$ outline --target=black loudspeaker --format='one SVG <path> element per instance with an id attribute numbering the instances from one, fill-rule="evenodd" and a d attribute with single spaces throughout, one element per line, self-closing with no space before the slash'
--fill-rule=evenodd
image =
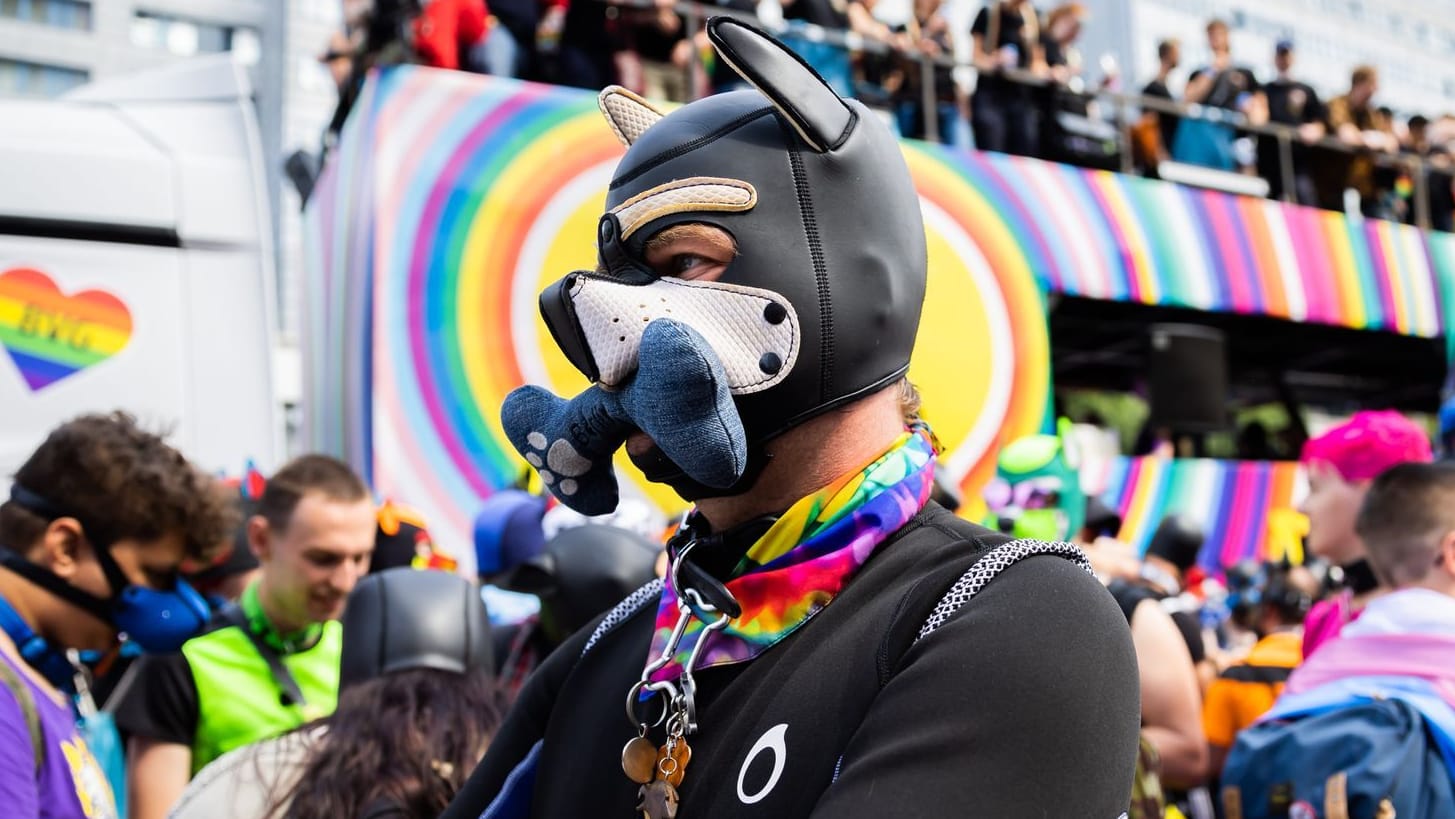
<path id="1" fill-rule="evenodd" d="M 1150 348 L 1148 370 L 1150 393 L 1150 423 L 1154 428 L 1165 427 L 1176 433 L 1212 432 L 1227 429 L 1227 364 L 1224 333 L 1217 329 L 1198 325 L 1180 324 L 1155 324 L 1150 327 Z"/>

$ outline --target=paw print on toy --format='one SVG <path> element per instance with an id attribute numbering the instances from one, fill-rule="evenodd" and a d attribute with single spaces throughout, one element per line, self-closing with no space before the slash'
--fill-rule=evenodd
<path id="1" fill-rule="evenodd" d="M 532 451 L 522 453 L 529 464 L 535 468 L 545 484 L 565 495 L 575 495 L 579 487 L 576 479 L 588 472 L 592 465 L 591 460 L 582 455 L 564 438 L 549 442 L 544 433 L 533 431 L 526 436 L 526 442 Z"/>

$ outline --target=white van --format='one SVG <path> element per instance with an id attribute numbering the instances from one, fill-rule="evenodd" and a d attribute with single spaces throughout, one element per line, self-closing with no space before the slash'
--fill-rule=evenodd
<path id="1" fill-rule="evenodd" d="M 269 471 L 283 451 L 281 415 L 274 397 L 270 358 L 274 348 L 272 236 L 257 126 L 246 71 L 224 54 L 85 86 L 58 100 L 0 100 L 0 488 L 51 427 L 85 411 L 129 410 L 151 428 L 171 430 L 170 441 L 209 470 L 239 474 L 248 458 Z"/>

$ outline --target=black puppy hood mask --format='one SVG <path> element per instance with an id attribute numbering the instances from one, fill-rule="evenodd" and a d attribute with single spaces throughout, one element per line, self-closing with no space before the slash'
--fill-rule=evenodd
<path id="1" fill-rule="evenodd" d="M 600 94 L 600 110 L 628 151 L 614 172 L 598 231 L 598 270 L 574 272 L 547 288 L 541 297 L 541 313 L 561 349 L 574 366 L 606 392 L 648 388 L 636 383 L 646 328 L 658 319 L 679 322 L 698 333 L 718 362 L 750 453 L 741 475 L 729 486 L 702 486 L 685 468 L 648 476 L 671 484 L 689 499 L 738 493 L 752 484 L 763 443 L 810 418 L 887 386 L 906 374 L 925 292 L 926 250 L 919 200 L 895 136 L 858 101 L 840 99 L 801 59 L 764 33 L 730 18 L 714 18 L 708 22 L 708 35 L 722 59 L 756 88 L 710 96 L 664 115 L 625 89 L 611 87 Z M 668 227 L 690 223 L 719 227 L 735 240 L 738 253 L 716 281 L 687 281 L 661 276 L 643 260 L 646 241 Z M 550 471 L 541 452 L 521 451 L 539 469 Z M 559 475 L 546 482 L 561 499 Z M 672 384 L 652 384 L 649 389 L 671 391 Z"/>

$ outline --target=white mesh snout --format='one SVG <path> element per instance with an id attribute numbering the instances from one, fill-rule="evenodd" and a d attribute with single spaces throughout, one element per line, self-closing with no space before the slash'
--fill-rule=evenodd
<path id="1" fill-rule="evenodd" d="M 797 358 L 801 337 L 798 319 L 790 302 L 772 291 L 720 283 L 660 279 L 648 285 L 630 285 L 579 275 L 570 293 L 578 322 L 592 351 L 603 386 L 616 387 L 636 371 L 642 334 L 651 321 L 663 317 L 684 323 L 700 333 L 718 355 L 726 371 L 732 393 L 738 395 L 762 391 L 782 381 L 790 373 Z"/>

